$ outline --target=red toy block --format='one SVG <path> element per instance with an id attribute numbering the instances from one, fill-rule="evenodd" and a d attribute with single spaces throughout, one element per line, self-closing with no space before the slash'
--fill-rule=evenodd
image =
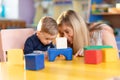
<path id="1" fill-rule="evenodd" d="M 84 60 L 86 64 L 98 64 L 102 62 L 102 51 L 100 50 L 85 50 L 85 53 Z"/>

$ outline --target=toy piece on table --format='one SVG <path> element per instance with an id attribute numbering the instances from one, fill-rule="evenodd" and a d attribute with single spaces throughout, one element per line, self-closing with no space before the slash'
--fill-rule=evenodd
<path id="1" fill-rule="evenodd" d="M 119 55 L 117 50 L 113 48 L 108 48 L 110 49 L 102 49 L 103 58 L 103 62 L 112 62 L 120 60 L 119 59 Z"/>
<path id="2" fill-rule="evenodd" d="M 72 51 L 73 53 L 72 48 L 61 49 L 51 48 L 48 50 L 48 60 L 50 61 L 54 61 L 57 56 L 60 55 L 64 55 L 67 61 L 68 60 L 72 60 Z"/>
<path id="3" fill-rule="evenodd" d="M 100 50 L 85 50 L 85 53 L 84 60 L 86 64 L 98 64 L 102 62 L 102 51 Z"/>
<path id="4" fill-rule="evenodd" d="M 32 53 L 30 54 L 26 54 L 25 57 L 25 66 L 26 70 L 39 70 L 44 68 L 44 54 L 38 54 Z"/>
<path id="5" fill-rule="evenodd" d="M 63 37 L 58 37 L 60 38 L 56 38 L 56 48 L 59 49 L 66 49 L 67 47 L 67 38 Z"/>
<path id="6" fill-rule="evenodd" d="M 11 49 L 7 51 L 7 62 L 10 64 L 23 64 L 24 63 L 23 56 L 24 58 L 23 51 L 22 49 L 21 49 Z"/>
<path id="7" fill-rule="evenodd" d="M 111 46 L 106 45 L 102 45 L 100 46 L 88 46 L 84 47 L 84 50 L 96 50 L 97 48 L 97 50 L 105 48 L 114 48 Z"/>
<path id="8" fill-rule="evenodd" d="M 67 48 L 67 38 L 63 37 L 58 37 L 60 38 L 56 38 L 56 48 L 50 48 L 48 51 L 48 60 L 50 61 L 54 61 L 55 59 L 58 55 L 62 55 L 65 56 L 66 60 L 72 60 L 72 51 L 73 53 L 72 48 Z"/>

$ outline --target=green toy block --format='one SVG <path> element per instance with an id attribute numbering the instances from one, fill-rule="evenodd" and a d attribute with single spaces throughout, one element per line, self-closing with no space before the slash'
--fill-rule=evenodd
<path id="1" fill-rule="evenodd" d="M 99 46 L 88 46 L 84 47 L 84 50 L 97 50 L 105 48 L 114 48 L 111 46 L 105 45 L 101 45 Z"/>

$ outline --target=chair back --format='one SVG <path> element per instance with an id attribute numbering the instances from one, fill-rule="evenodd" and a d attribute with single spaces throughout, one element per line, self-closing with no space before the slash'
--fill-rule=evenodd
<path id="1" fill-rule="evenodd" d="M 24 44 L 27 38 L 33 34 L 34 33 L 34 29 L 30 28 L 24 28 L 20 29 L 7 29 L 1 30 L 1 42 L 3 54 L 4 59 L 2 59 L 2 61 L 6 61 L 6 53 L 5 52 L 10 49 L 23 49 L 24 48 Z"/>

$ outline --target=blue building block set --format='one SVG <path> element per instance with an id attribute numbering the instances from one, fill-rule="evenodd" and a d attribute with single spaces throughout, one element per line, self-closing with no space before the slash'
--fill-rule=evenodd
<path id="1" fill-rule="evenodd" d="M 60 55 L 64 55 L 67 61 L 68 60 L 72 60 L 72 51 L 73 53 L 72 48 L 62 49 L 50 48 L 48 51 L 48 60 L 52 62 L 53 61 L 54 61 L 57 56 Z"/>
<path id="2" fill-rule="evenodd" d="M 25 57 L 25 69 L 28 70 L 40 70 L 44 68 L 45 67 L 44 62 L 44 54 L 30 53 L 32 54 L 26 54 Z M 53 62 L 58 55 L 64 55 L 67 61 L 68 60 L 72 60 L 72 52 L 73 52 L 72 48 L 61 49 L 51 48 L 48 50 L 48 60 L 51 62 Z"/>

